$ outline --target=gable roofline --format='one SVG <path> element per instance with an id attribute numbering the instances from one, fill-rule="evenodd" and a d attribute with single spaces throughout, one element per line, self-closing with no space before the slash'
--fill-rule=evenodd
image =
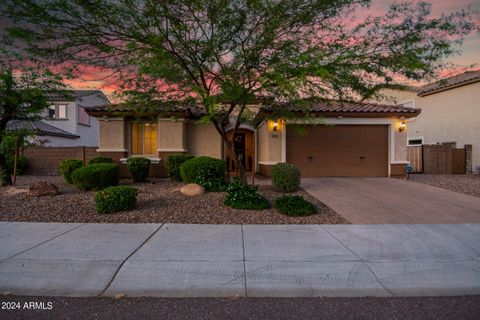
<path id="1" fill-rule="evenodd" d="M 418 92 L 418 96 L 422 97 L 444 91 L 475 83 L 480 81 L 480 70 L 475 71 L 467 71 L 463 73 L 440 80 L 420 87 L 420 91 Z"/>
<path id="2" fill-rule="evenodd" d="M 52 93 L 47 93 L 46 95 L 49 101 L 55 102 L 62 101 L 75 101 L 80 98 L 95 95 L 101 95 L 108 103 L 112 103 L 111 102 L 108 97 L 104 94 L 102 90 L 96 89 L 65 89 L 67 90 L 63 90 L 72 97 L 66 97 L 60 94 Z"/>

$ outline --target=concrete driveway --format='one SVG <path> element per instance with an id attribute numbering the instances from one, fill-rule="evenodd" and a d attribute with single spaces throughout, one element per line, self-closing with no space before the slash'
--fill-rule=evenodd
<path id="1" fill-rule="evenodd" d="M 475 197 L 427 185 L 404 180 L 383 178 L 302 178 L 302 187 L 308 192 L 354 224 L 426 224 L 449 223 L 480 223 L 480 198 Z"/>

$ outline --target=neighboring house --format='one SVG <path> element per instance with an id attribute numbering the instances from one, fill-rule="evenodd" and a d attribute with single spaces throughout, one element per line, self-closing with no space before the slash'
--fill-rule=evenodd
<path id="1" fill-rule="evenodd" d="M 17 120 L 11 121 L 7 124 L 7 131 L 27 130 L 35 134 L 34 141 L 45 146 L 53 147 L 98 146 L 99 132 L 99 125 L 97 119 L 89 116 L 85 110 L 89 107 L 103 105 L 110 103 L 107 97 L 99 90 L 69 90 L 67 95 L 72 97 L 67 99 L 58 95 L 48 95 L 51 106 L 41 116 L 42 120 L 34 121 Z"/>
<path id="2" fill-rule="evenodd" d="M 281 162 L 288 162 L 298 166 L 304 177 L 327 176 L 400 176 L 406 173 L 406 135 L 403 124 L 405 119 L 415 117 L 420 113 L 418 109 L 376 104 L 332 103 L 315 104 L 309 111 L 311 118 L 291 120 L 287 124 L 280 119 L 274 121 L 265 119 L 272 109 L 270 104 L 250 106 L 250 110 L 257 110 L 254 126 L 242 125 L 235 139 L 235 149 L 241 157 L 246 170 L 259 172 L 269 176 L 272 165 Z M 144 156 L 152 159 L 158 169 L 153 169 L 153 175 L 165 176 L 163 162 L 169 154 L 187 153 L 197 156 L 202 155 L 226 159 L 230 170 L 234 169 L 220 136 L 211 124 L 198 124 L 198 119 L 205 114 L 201 106 L 176 107 L 161 114 L 150 114 L 148 118 L 140 119 L 133 109 L 123 104 L 88 107 L 87 112 L 98 119 L 100 124 L 98 153 L 112 158 L 119 162 L 124 162 L 129 156 Z M 307 134 L 301 134 L 291 126 L 295 123 L 307 128 Z M 321 119 L 325 125 L 312 126 L 312 117 Z M 300 111 L 293 106 L 285 106 L 293 112 Z"/>
<path id="3" fill-rule="evenodd" d="M 383 94 L 393 97 L 393 103 L 399 104 L 405 107 L 413 107 L 422 109 L 422 114 L 416 118 L 408 120 L 407 143 L 412 146 L 426 144 L 448 144 L 460 149 L 467 145 L 472 145 L 472 166 L 474 171 L 480 167 L 480 71 L 470 71 L 417 88 L 410 88 L 404 91 L 394 90 L 385 90 Z"/>

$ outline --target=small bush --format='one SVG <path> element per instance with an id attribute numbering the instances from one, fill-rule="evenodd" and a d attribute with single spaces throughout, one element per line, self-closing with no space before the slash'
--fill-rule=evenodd
<path id="1" fill-rule="evenodd" d="M 168 174 L 169 178 L 173 181 L 182 181 L 182 179 L 180 173 L 180 168 L 181 164 L 190 159 L 194 158 L 194 156 L 185 154 L 181 154 L 179 155 L 171 155 L 167 157 L 166 163 L 166 167 Z"/>
<path id="2" fill-rule="evenodd" d="M 88 161 L 88 165 L 90 165 L 100 163 L 113 163 L 113 159 L 109 157 L 99 156 L 100 157 L 95 157 L 91 159 Z"/>
<path id="3" fill-rule="evenodd" d="M 101 190 L 108 187 L 117 185 L 119 180 L 119 168 L 117 164 L 100 163 L 98 164 L 94 164 L 76 169 L 71 175 L 72 180 L 76 187 L 80 190 L 86 191 L 87 190 Z"/>
<path id="4" fill-rule="evenodd" d="M 24 156 L 19 156 L 17 160 L 17 175 L 21 175 L 25 170 L 27 166 L 28 162 L 27 158 Z M 14 156 L 11 156 L 6 159 L 8 171 L 11 174 L 13 174 L 14 168 Z"/>
<path id="5" fill-rule="evenodd" d="M 272 185 L 275 190 L 282 192 L 293 192 L 298 190 L 300 185 L 300 177 L 301 175 L 299 169 L 295 166 L 291 164 L 283 163 L 278 163 L 272 167 Z"/>
<path id="6" fill-rule="evenodd" d="M 149 159 L 142 157 L 132 157 L 127 159 L 127 166 L 130 173 L 133 177 L 135 182 L 144 182 L 148 176 L 149 173 L 150 161 Z"/>
<path id="7" fill-rule="evenodd" d="M 132 187 L 124 186 L 112 186 L 114 187 L 109 187 L 101 191 L 95 192 L 95 201 L 96 209 L 97 213 L 101 214 L 105 214 L 117 212 L 127 210 L 134 209 L 137 205 L 137 189 Z"/>
<path id="8" fill-rule="evenodd" d="M 259 193 L 257 187 L 253 187 L 243 184 L 238 181 L 231 184 L 227 187 L 227 195 L 224 200 L 224 204 L 231 207 L 238 209 L 251 210 L 261 210 L 270 208 L 270 204 L 268 200 Z"/>
<path id="9" fill-rule="evenodd" d="M 199 170 L 194 182 L 204 187 L 206 191 L 213 192 L 218 192 L 225 191 L 227 185 L 224 178 L 218 177 L 216 169 L 207 166 Z"/>
<path id="10" fill-rule="evenodd" d="M 305 216 L 313 214 L 317 212 L 315 205 L 307 201 L 301 196 L 295 196 L 288 195 L 279 197 L 275 201 L 275 207 L 282 213 L 289 216 Z"/>
<path id="11" fill-rule="evenodd" d="M 197 178 L 202 170 L 206 172 L 205 168 L 209 168 L 210 174 L 214 176 L 219 180 L 225 181 L 225 161 L 209 157 L 204 156 L 202 157 L 198 157 L 185 161 L 180 167 L 180 171 L 181 177 L 184 182 L 191 183 L 195 183 L 196 178 Z"/>
<path id="12" fill-rule="evenodd" d="M 79 168 L 83 167 L 83 162 L 82 160 L 74 159 L 67 159 L 63 161 L 62 161 L 59 167 L 60 174 L 62 175 L 66 183 L 71 184 L 73 183 L 71 176 L 72 172 Z"/>

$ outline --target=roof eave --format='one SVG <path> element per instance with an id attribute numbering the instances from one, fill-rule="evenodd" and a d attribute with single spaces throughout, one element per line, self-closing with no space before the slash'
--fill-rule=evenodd
<path id="1" fill-rule="evenodd" d="M 480 82 L 480 78 L 476 78 L 471 80 L 460 83 L 447 86 L 439 88 L 429 91 L 423 92 L 419 92 L 417 95 L 420 97 L 422 97 L 437 93 L 449 90 L 460 87 L 478 82 Z"/>

